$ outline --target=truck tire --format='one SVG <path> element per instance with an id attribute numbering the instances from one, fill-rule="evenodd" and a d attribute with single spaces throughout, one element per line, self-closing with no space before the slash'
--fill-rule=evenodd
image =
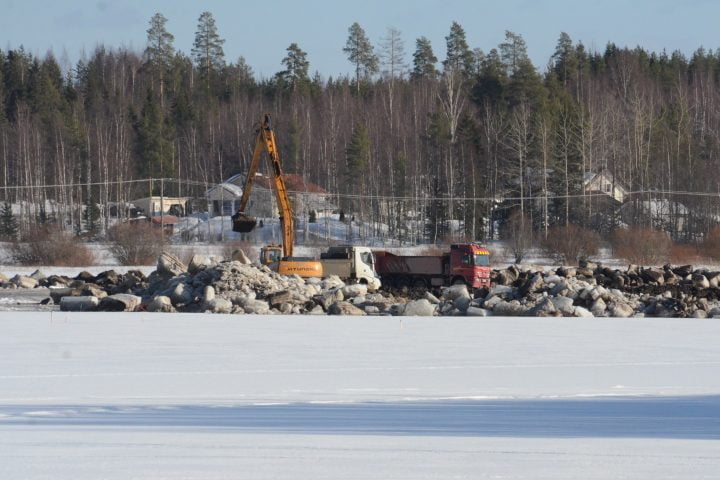
<path id="1" fill-rule="evenodd" d="M 420 289 L 427 289 L 428 286 L 425 280 L 421 278 L 418 278 L 413 281 L 413 288 Z"/>
<path id="2" fill-rule="evenodd" d="M 451 284 L 454 285 L 467 285 L 465 279 L 461 277 L 454 277 L 452 280 Z"/>

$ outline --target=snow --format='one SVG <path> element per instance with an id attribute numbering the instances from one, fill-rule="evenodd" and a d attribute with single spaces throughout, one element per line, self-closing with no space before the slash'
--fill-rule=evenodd
<path id="1" fill-rule="evenodd" d="M 720 348 L 720 321 L 707 319 L 444 318 L 261 316 L 159 314 L 13 312 L 0 315 L 0 478 L 144 479 L 421 478 L 713 478 L 720 467 Z"/>

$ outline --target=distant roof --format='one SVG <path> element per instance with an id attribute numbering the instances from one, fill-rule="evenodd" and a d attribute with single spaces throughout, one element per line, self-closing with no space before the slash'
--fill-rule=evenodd
<path id="1" fill-rule="evenodd" d="M 283 175 L 288 191 L 293 192 L 300 192 L 326 194 L 328 193 L 326 190 L 318 185 L 304 179 L 303 175 L 292 173 L 285 173 Z M 254 184 L 260 188 L 271 189 L 271 179 L 266 175 L 260 173 L 256 173 Z M 238 174 L 229 178 L 225 183 L 235 185 L 244 184 L 245 174 Z"/>
<path id="2" fill-rule="evenodd" d="M 219 188 L 221 188 L 229 192 L 233 195 L 238 196 L 242 196 L 242 188 L 234 183 L 229 183 L 229 181 L 223 182 L 225 183 L 215 185 L 209 188 L 207 192 L 209 193 Z"/>
<path id="3" fill-rule="evenodd" d="M 154 224 L 160 225 L 161 223 L 165 225 L 170 225 L 177 224 L 179 221 L 178 217 L 171 215 L 165 215 L 161 216 L 157 215 L 150 218 L 150 221 Z"/>

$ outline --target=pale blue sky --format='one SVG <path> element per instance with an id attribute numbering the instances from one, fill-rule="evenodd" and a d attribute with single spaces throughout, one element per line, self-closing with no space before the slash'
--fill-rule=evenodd
<path id="1" fill-rule="evenodd" d="M 713 49 L 720 46 L 720 1 L 706 0 L 426 0 L 357 0 L 274 0 L 244 1 L 140 0 L 117 1 L 107 0 L 0 0 L 0 44 L 3 48 L 23 46 L 29 51 L 42 55 L 51 48 L 60 59 L 65 51 L 70 61 L 75 62 L 84 48 L 89 54 L 98 43 L 127 46 L 140 51 L 144 48 L 148 19 L 158 10 L 168 18 L 168 29 L 175 37 L 175 47 L 189 54 L 199 13 L 207 9 L 214 14 L 220 34 L 226 41 L 224 48 L 228 62 L 242 54 L 258 75 L 268 77 L 278 71 L 287 46 L 294 41 L 308 53 L 312 71 L 319 70 L 324 77 L 348 73 L 351 69 L 342 50 L 346 40 L 348 27 L 355 21 L 359 22 L 376 45 L 390 25 L 402 31 L 409 64 L 416 37 L 424 35 L 429 38 L 439 59 L 444 59 L 444 40 L 454 19 L 466 29 L 469 45 L 487 51 L 503 41 L 505 29 L 521 34 L 527 42 L 531 59 L 543 71 L 561 31 L 567 31 L 574 41 L 582 40 L 588 48 L 603 50 L 608 40 L 624 47 L 640 45 L 655 51 L 678 49 L 688 54 L 701 45 Z"/>

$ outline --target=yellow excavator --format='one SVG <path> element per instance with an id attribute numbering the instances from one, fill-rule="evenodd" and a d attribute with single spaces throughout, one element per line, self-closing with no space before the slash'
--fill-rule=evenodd
<path id="1" fill-rule="evenodd" d="M 260 261 L 279 273 L 285 275 L 297 274 L 301 277 L 323 277 L 323 271 L 322 263 L 314 259 L 293 257 L 294 237 L 294 222 L 292 209 L 287 191 L 269 114 L 264 114 L 261 119 L 253 155 L 247 174 L 238 212 L 232 216 L 233 232 L 247 233 L 253 230 L 257 224 L 257 218 L 244 214 L 263 152 L 267 153 L 272 186 L 276 195 L 279 211 L 279 217 L 282 234 L 282 246 L 272 244 L 262 247 L 260 253 Z"/>

